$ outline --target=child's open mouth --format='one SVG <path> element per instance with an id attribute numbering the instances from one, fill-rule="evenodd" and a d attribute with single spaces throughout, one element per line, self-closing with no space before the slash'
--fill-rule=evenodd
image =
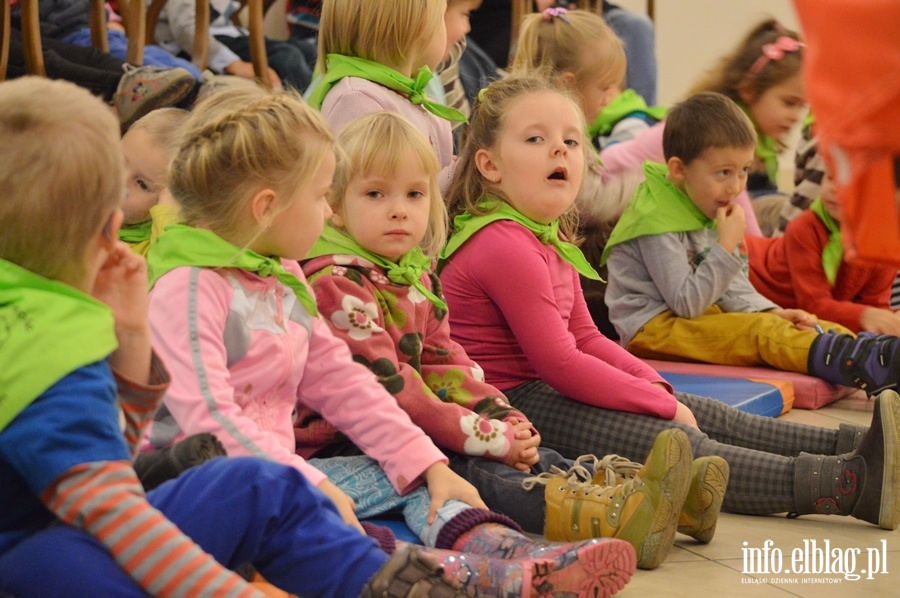
<path id="1" fill-rule="evenodd" d="M 568 174 L 566 169 L 562 167 L 559 167 L 552 172 L 547 178 L 550 180 L 568 181 Z"/>

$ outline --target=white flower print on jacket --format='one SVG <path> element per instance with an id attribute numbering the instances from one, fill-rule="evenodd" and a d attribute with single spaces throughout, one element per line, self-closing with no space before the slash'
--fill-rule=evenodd
<path id="1" fill-rule="evenodd" d="M 335 311 L 331 317 L 332 323 L 338 328 L 346 331 L 351 338 L 359 341 L 368 339 L 375 333 L 384 331 L 374 320 L 378 314 L 378 308 L 374 302 L 367 303 L 352 295 L 345 295 L 342 301 L 342 310 Z"/>

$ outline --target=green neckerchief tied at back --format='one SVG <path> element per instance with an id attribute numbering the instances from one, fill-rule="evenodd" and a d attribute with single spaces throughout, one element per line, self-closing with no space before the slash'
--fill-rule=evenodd
<path id="1" fill-rule="evenodd" d="M 840 225 L 827 211 L 823 201 L 820 196 L 811 204 L 810 209 L 822 222 L 828 231 L 829 236 L 822 253 L 822 265 L 829 283 L 834 286 L 839 268 L 843 258 L 843 246 Z"/>
<path id="2" fill-rule="evenodd" d="M 178 267 L 189 266 L 208 268 L 235 268 L 254 273 L 262 277 L 273 276 L 293 290 L 298 299 L 310 315 L 317 316 L 315 300 L 304 283 L 294 275 L 284 269 L 278 258 L 267 258 L 248 249 L 241 249 L 218 236 L 211 231 L 180 224 L 166 226 L 164 231 L 151 246 L 147 259 L 151 288 L 164 274 Z"/>
<path id="3" fill-rule="evenodd" d="M 44 278 L 5 260 L 0 259 L 0 431 L 44 392 L 73 371 L 106 358 L 117 348 L 113 314 L 106 305 L 64 283 Z"/>
<path id="4" fill-rule="evenodd" d="M 686 232 L 716 227 L 715 221 L 706 217 L 684 192 L 680 190 L 667 178 L 668 168 L 663 164 L 644 162 L 645 181 L 639 186 L 626 209 L 613 230 L 601 256 L 601 265 L 605 264 L 613 247 L 639 237 L 674 232 Z"/>
<path id="5" fill-rule="evenodd" d="M 343 78 L 354 77 L 365 79 L 407 96 L 412 104 L 419 105 L 439 117 L 452 122 L 466 122 L 466 118 L 460 111 L 431 100 L 426 96 L 425 89 L 433 74 L 427 66 L 420 67 L 414 79 L 406 76 L 392 68 L 370 60 L 337 54 L 328 54 L 326 61 L 327 70 L 309 99 L 309 103 L 317 109 L 321 109 L 324 99 L 332 87 Z"/>
<path id="6" fill-rule="evenodd" d="M 422 273 L 430 272 L 431 261 L 419 247 L 415 247 L 401 257 L 398 262 L 394 262 L 382 256 L 367 250 L 359 245 L 357 241 L 345 233 L 335 228 L 329 224 L 325 226 L 322 234 L 313 247 L 308 256 L 310 258 L 332 255 L 353 255 L 363 258 L 384 269 L 389 280 L 398 285 L 412 286 L 420 292 L 434 305 L 444 310 L 448 309 L 446 303 L 439 297 L 427 289 L 421 280 Z"/>
<path id="7" fill-rule="evenodd" d="M 755 156 L 763 161 L 769 182 L 773 185 L 777 187 L 778 161 L 778 155 L 782 148 L 781 143 L 773 137 L 760 132 L 756 123 L 751 114 L 747 105 L 742 102 L 737 102 L 738 105 L 750 119 L 753 124 L 757 134 L 757 144 L 755 150 Z"/>
<path id="8" fill-rule="evenodd" d="M 639 113 L 645 114 L 658 121 L 664 120 L 667 110 L 665 106 L 648 107 L 644 99 L 632 89 L 626 89 L 611 102 L 603 108 L 589 129 L 589 134 L 592 139 L 598 136 L 609 134 L 617 122 L 632 114 Z"/>
<path id="9" fill-rule="evenodd" d="M 152 227 L 152 220 L 147 221 L 142 223 L 124 226 L 119 230 L 119 239 L 124 242 L 131 244 L 138 243 L 150 240 Z"/>
<path id="10" fill-rule="evenodd" d="M 523 215 L 507 203 L 494 197 L 484 196 L 478 204 L 479 209 L 487 213 L 483 215 L 474 215 L 467 212 L 454 217 L 454 231 L 440 255 L 439 267 L 457 250 L 476 233 L 486 226 L 494 222 L 504 220 L 514 221 L 532 232 L 539 241 L 553 246 L 562 259 L 574 267 L 581 275 L 593 280 L 603 280 L 591 265 L 578 247 L 561 239 L 559 235 L 559 219 L 554 220 L 548 224 L 538 223 Z"/>

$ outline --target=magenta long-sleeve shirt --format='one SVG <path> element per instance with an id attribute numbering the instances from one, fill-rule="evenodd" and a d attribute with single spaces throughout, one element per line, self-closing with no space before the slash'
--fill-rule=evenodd
<path id="1" fill-rule="evenodd" d="M 575 269 L 561 258 L 552 246 L 541 243 L 530 231 L 513 221 L 499 221 L 486 226 L 454 253 L 441 271 L 441 280 L 449 308 L 451 335 L 485 371 L 486 381 L 503 391 L 539 378 L 564 395 L 589 405 L 673 419 L 677 403 L 670 387 L 656 371 L 599 332 L 587 309 Z M 652 384 L 663 383 L 668 391 Z"/>

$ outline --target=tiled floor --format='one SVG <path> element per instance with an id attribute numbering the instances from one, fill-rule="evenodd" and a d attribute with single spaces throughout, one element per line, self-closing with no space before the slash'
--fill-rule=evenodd
<path id="1" fill-rule="evenodd" d="M 654 571 L 638 571 L 630 583 L 617 595 L 626 598 L 649 596 L 703 598 L 751 596 L 769 598 L 796 596 L 812 598 L 883 596 L 900 596 L 900 531 L 890 532 L 864 522 L 845 517 L 809 516 L 789 520 L 782 516 L 759 517 L 721 514 L 714 540 L 706 546 L 680 535 L 666 561 Z M 794 410 L 782 417 L 791 421 L 836 428 L 842 421 L 869 425 L 874 402 L 854 399 L 846 399 L 817 411 Z M 766 540 L 771 540 L 769 556 L 783 555 L 780 575 L 758 573 L 744 574 L 744 547 L 762 549 Z M 839 574 L 812 573 L 815 567 L 812 557 L 803 559 L 804 540 L 811 556 L 813 547 L 831 552 L 831 570 L 856 570 L 861 579 L 852 581 Z M 793 564 L 791 558 L 796 548 L 799 564 L 805 560 L 811 572 L 807 574 L 786 574 Z M 887 573 L 863 574 L 862 570 L 870 570 L 868 549 L 872 549 L 873 562 L 878 563 L 878 570 L 886 569 Z"/>

